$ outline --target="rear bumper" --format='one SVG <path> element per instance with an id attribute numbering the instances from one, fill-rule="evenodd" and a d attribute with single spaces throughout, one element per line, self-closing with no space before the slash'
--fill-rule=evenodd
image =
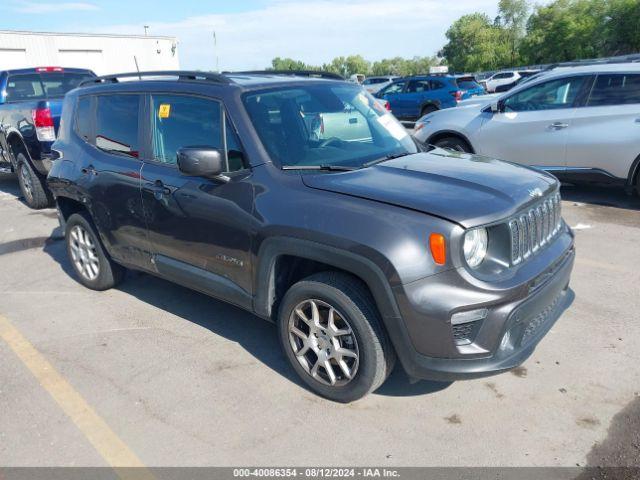
<path id="1" fill-rule="evenodd" d="M 485 319 L 479 321 L 470 341 L 461 345 L 454 339 L 448 306 L 458 298 L 465 298 L 459 294 L 460 287 L 439 287 L 443 295 L 449 290 L 453 299 L 447 298 L 441 301 L 429 302 L 425 309 L 446 310 L 439 318 L 421 313 L 421 323 L 415 314 L 410 318 L 403 314 L 411 303 L 411 293 L 399 301 L 408 336 L 405 348 L 396 348 L 400 359 L 409 376 L 416 378 L 444 381 L 476 378 L 500 373 L 518 366 L 530 356 L 538 344 L 572 302 L 574 295 L 568 286 L 575 256 L 575 251 L 572 245 L 552 266 L 535 279 L 515 291 L 494 292 L 494 297 L 490 303 L 470 304 L 470 308 L 486 308 L 488 313 Z M 470 291 L 466 298 L 483 298 L 477 291 Z M 427 286 L 421 293 L 429 291 Z M 427 297 L 420 295 L 424 302 Z"/>

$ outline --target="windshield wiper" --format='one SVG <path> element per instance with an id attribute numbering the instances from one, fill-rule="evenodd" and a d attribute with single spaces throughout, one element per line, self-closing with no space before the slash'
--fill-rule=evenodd
<path id="1" fill-rule="evenodd" d="M 402 153 L 390 154 L 384 157 L 379 158 L 363 164 L 363 168 L 371 166 L 380 163 L 390 160 L 403 157 L 406 156 L 414 154 L 409 152 L 408 152 L 404 152 Z"/>
<path id="2" fill-rule="evenodd" d="M 322 165 L 286 165 L 282 167 L 282 170 L 313 170 L 336 171 L 352 171 L 358 168 L 354 167 L 335 165 L 331 165 L 326 164 Z"/>

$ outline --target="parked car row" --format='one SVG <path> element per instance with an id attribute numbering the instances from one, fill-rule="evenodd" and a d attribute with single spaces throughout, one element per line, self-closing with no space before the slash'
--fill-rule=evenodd
<path id="1" fill-rule="evenodd" d="M 422 142 L 465 152 L 472 152 L 535 167 L 552 173 L 561 180 L 573 183 L 604 183 L 615 184 L 640 191 L 640 63 L 599 64 L 554 68 L 540 73 L 522 82 L 509 92 L 462 102 L 459 107 L 424 115 L 415 125 L 415 137 Z"/>
<path id="2" fill-rule="evenodd" d="M 410 377 L 449 381 L 499 373 L 522 364 L 572 301 L 568 285 L 575 255 L 573 234 L 560 215 L 559 181 L 547 173 L 514 164 L 425 145 L 411 137 L 406 129 L 374 98 L 360 86 L 320 74 L 300 76 L 267 72 L 217 74 L 198 72 L 159 72 L 94 77 L 85 71 L 86 81 L 65 95 L 60 122 L 49 121 L 58 138 L 43 137 L 52 162 L 47 181 L 63 227 L 68 257 L 78 281 L 90 289 L 105 290 L 121 283 L 127 268 L 147 272 L 223 300 L 277 324 L 281 346 L 294 371 L 313 392 L 339 402 L 354 401 L 381 386 L 398 361 Z M 403 87 L 418 98 L 422 90 L 439 91 L 443 102 L 458 88 L 453 77 L 405 78 Z M 21 120 L 18 133 L 37 136 L 35 116 Z M 32 161 L 28 148 L 17 163 Z M 52 98 L 43 98 L 52 110 Z"/>

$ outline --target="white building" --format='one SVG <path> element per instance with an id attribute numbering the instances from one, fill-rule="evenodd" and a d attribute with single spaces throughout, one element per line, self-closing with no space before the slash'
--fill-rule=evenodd
<path id="1" fill-rule="evenodd" d="M 94 34 L 56 33 L 13 31 L 0 31 L 0 70 L 46 66 L 85 68 L 91 69 L 98 75 L 136 71 L 136 60 L 140 71 L 167 70 L 179 70 L 179 63 L 176 37 Z"/>

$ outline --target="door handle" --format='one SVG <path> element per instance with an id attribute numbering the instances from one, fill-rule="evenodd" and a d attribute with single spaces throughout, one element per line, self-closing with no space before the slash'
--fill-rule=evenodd
<path id="1" fill-rule="evenodd" d="M 98 173 L 94 166 L 90 164 L 86 167 L 84 167 L 80 170 L 83 174 L 94 175 L 94 176 L 98 174 Z"/>
<path id="2" fill-rule="evenodd" d="M 165 186 L 161 180 L 157 180 L 153 183 L 149 182 L 143 185 L 143 190 L 153 194 L 156 199 L 161 200 L 163 196 L 172 194 L 171 188 Z"/>
<path id="3" fill-rule="evenodd" d="M 550 129 L 556 130 L 560 130 L 568 127 L 569 125 L 570 124 L 559 122 L 555 122 L 550 125 L 549 126 Z"/>

